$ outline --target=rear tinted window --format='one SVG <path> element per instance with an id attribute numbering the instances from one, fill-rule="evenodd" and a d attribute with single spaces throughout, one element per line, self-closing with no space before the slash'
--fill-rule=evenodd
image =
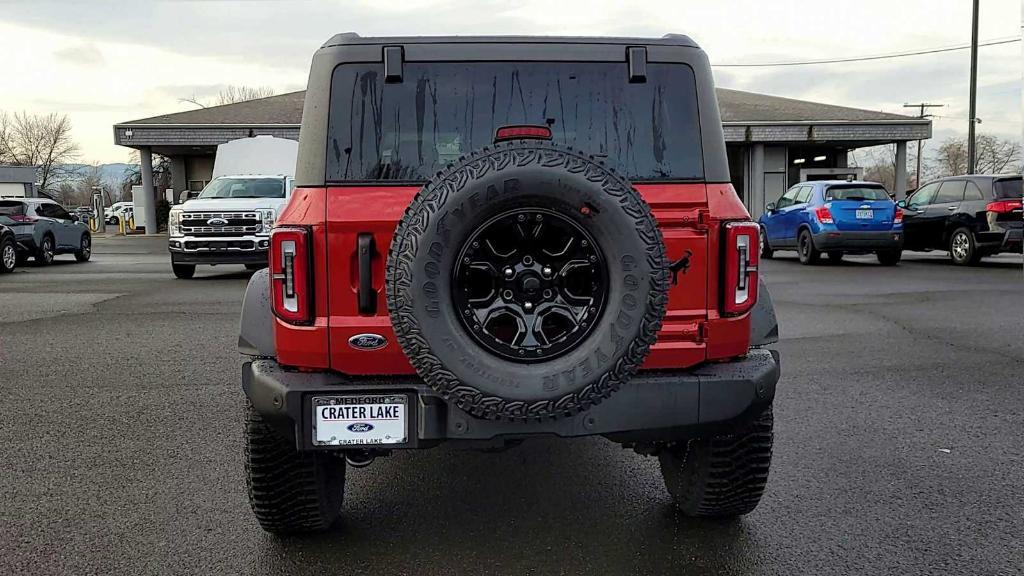
<path id="1" fill-rule="evenodd" d="M 1024 188 L 1022 188 L 1022 178 L 996 180 L 994 183 L 994 190 L 996 198 L 1004 199 L 1021 198 L 1024 194 Z"/>
<path id="2" fill-rule="evenodd" d="M 25 203 L 16 201 L 0 201 L 0 215 L 13 216 L 20 216 L 25 215 L 26 206 Z"/>
<path id="3" fill-rule="evenodd" d="M 883 187 L 856 186 L 831 186 L 825 191 L 825 201 L 844 200 L 858 201 L 873 200 L 887 200 L 891 198 Z"/>
<path id="4" fill-rule="evenodd" d="M 498 127 L 514 125 L 549 125 L 554 141 L 597 156 L 632 180 L 702 179 L 703 171 L 694 72 L 687 65 L 648 63 L 646 83 L 629 83 L 625 63 L 515 62 L 433 63 L 406 62 L 401 83 L 385 83 L 381 64 L 346 64 L 336 68 L 333 77 L 327 157 L 328 181 L 423 181 L 460 156 L 492 143 Z"/>

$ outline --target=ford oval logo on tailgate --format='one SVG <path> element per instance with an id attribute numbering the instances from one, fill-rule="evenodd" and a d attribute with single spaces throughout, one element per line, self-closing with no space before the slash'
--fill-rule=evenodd
<path id="1" fill-rule="evenodd" d="M 356 433 L 364 433 L 372 431 L 375 427 L 371 424 L 363 422 L 358 422 L 351 424 L 346 428 L 351 432 Z"/>
<path id="2" fill-rule="evenodd" d="M 360 350 L 376 350 L 384 347 L 387 345 L 387 341 L 382 335 L 368 333 L 353 335 L 348 341 L 349 345 L 354 348 Z"/>
<path id="3" fill-rule="evenodd" d="M 210 226 L 222 227 L 228 224 L 228 220 L 221 218 L 212 218 L 207 220 L 207 224 Z"/>

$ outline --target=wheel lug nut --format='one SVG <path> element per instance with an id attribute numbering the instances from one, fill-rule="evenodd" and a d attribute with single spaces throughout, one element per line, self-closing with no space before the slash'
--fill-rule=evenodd
<path id="1" fill-rule="evenodd" d="M 542 274 L 546 277 L 550 277 L 553 272 L 552 268 L 546 266 L 542 268 Z"/>
<path id="2" fill-rule="evenodd" d="M 550 298 L 552 294 L 551 290 L 550 289 L 546 289 L 543 293 L 544 298 Z"/>
<path id="3" fill-rule="evenodd" d="M 526 220 L 524 219 L 526 218 L 524 214 L 519 214 L 517 218 L 517 220 L 521 222 Z"/>
<path id="4" fill-rule="evenodd" d="M 506 267 L 503 272 L 505 277 L 505 278 L 510 279 L 514 276 L 514 270 L 510 267 Z"/>
<path id="5" fill-rule="evenodd" d="M 581 246 L 583 247 L 587 247 L 589 244 L 587 240 L 582 240 L 581 242 Z"/>
<path id="6" fill-rule="evenodd" d="M 513 295 L 511 290 L 504 290 L 502 294 L 503 298 L 507 300 L 511 300 Z"/>
<path id="7" fill-rule="evenodd" d="M 533 303 L 528 301 L 524 303 L 524 306 L 525 310 L 530 311 L 533 309 Z"/>
<path id="8" fill-rule="evenodd" d="M 541 221 L 543 218 L 544 217 L 540 214 L 537 214 L 535 218 L 536 218 L 537 221 Z"/>
<path id="9" fill-rule="evenodd" d="M 589 259 L 591 263 L 596 262 L 597 259 L 596 256 L 591 255 Z"/>
<path id="10" fill-rule="evenodd" d="M 523 263 L 528 266 L 533 264 L 533 257 L 528 255 L 523 258 Z"/>

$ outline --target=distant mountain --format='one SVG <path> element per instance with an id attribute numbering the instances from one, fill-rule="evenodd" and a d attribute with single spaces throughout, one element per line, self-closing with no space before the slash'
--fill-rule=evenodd
<path id="1" fill-rule="evenodd" d="M 127 169 L 139 167 L 135 165 L 124 163 L 111 163 L 109 164 L 101 164 L 96 166 L 100 172 L 102 180 L 112 182 L 121 182 Z M 79 170 L 84 174 L 87 174 L 93 169 L 94 165 L 86 164 L 68 164 L 67 167 Z"/>

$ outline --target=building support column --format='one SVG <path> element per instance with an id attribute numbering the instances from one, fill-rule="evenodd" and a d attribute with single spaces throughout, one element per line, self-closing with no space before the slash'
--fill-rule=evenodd
<path id="1" fill-rule="evenodd" d="M 907 167 L 907 141 L 900 141 L 896 143 L 896 150 L 894 182 L 894 193 L 897 201 L 906 199 Z"/>
<path id="2" fill-rule="evenodd" d="M 748 201 L 748 210 L 755 221 L 764 213 L 765 200 L 764 189 L 764 157 L 765 153 L 764 144 L 756 143 L 751 146 L 749 156 L 747 180 L 749 184 Z"/>
<path id="3" fill-rule="evenodd" d="M 154 234 L 158 232 L 158 227 L 156 213 L 157 197 L 154 188 L 152 158 L 152 152 L 150 147 L 139 147 L 140 156 L 142 188 L 141 195 L 144 202 L 141 213 L 138 209 L 138 199 L 132 198 L 136 208 L 135 213 L 136 220 L 142 216 L 142 224 L 147 234 Z"/>
<path id="4" fill-rule="evenodd" d="M 171 156 L 172 184 L 173 191 L 171 204 L 178 204 L 183 191 L 187 190 L 187 182 L 186 165 L 184 156 Z"/>

